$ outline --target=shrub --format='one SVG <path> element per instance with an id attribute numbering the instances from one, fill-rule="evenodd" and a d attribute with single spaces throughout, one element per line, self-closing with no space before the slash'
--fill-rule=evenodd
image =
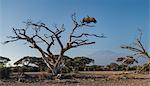
<path id="1" fill-rule="evenodd" d="M 11 70 L 10 68 L 6 67 L 1 67 L 0 70 L 0 79 L 6 79 L 10 78 Z"/>

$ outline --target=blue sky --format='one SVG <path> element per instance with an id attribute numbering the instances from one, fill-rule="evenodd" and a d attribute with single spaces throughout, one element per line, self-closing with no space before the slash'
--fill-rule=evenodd
<path id="1" fill-rule="evenodd" d="M 96 41 L 97 43 L 94 45 L 81 47 L 77 49 L 73 49 L 70 51 L 66 53 L 66 55 L 71 56 L 86 56 L 100 50 L 109 50 L 117 52 L 127 52 L 124 50 L 120 49 L 120 45 L 132 43 L 137 36 L 138 34 L 137 28 L 143 29 L 142 30 L 144 34 L 143 37 L 143 42 L 146 48 L 150 47 L 149 36 L 150 31 L 149 28 L 149 0 L 81 0 L 28 0 L 0 0 L 0 42 L 2 42 L 6 40 L 6 36 L 12 35 L 12 27 L 18 28 L 22 28 L 25 26 L 22 22 L 27 20 L 30 19 L 36 22 L 41 21 L 45 23 L 50 27 L 55 24 L 65 24 L 66 29 L 69 29 L 65 31 L 69 31 L 72 26 L 72 24 L 70 15 L 76 12 L 78 19 L 80 19 L 88 15 L 96 18 L 98 22 L 97 23 L 93 29 L 89 28 L 89 30 L 88 31 L 93 33 L 98 34 L 104 33 L 108 38 L 102 39 L 91 39 Z M 14 61 L 21 58 L 21 57 L 29 55 L 30 56 L 37 56 L 39 55 L 36 50 L 30 49 L 27 45 L 23 45 L 23 43 L 17 42 L 13 43 L 12 43 L 5 45 L 0 44 L 0 55 L 8 57 Z M 54 51 L 54 52 L 57 51 L 57 47 Z M 62 36 L 67 35 L 66 33 Z"/>

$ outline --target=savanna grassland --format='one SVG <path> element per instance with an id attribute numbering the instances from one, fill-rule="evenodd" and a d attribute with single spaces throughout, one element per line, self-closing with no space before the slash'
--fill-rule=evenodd
<path id="1" fill-rule="evenodd" d="M 119 71 L 88 71 L 84 72 L 79 72 L 79 73 L 74 75 L 73 78 L 69 79 L 55 80 L 44 79 L 38 80 L 33 80 L 36 78 L 31 79 L 27 79 L 21 82 L 17 82 L 17 81 L 13 79 L 7 80 L 1 80 L 0 82 L 0 86 L 150 86 L 150 74 L 148 73 L 134 73 L 134 71 L 127 72 Z M 48 74 L 44 72 L 42 73 L 37 73 L 33 72 L 35 73 L 29 72 L 31 73 L 25 73 L 28 75 L 40 78 L 44 76 L 47 76 Z"/>

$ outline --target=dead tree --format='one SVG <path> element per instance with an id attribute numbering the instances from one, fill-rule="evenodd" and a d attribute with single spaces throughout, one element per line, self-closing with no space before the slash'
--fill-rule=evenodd
<path id="1" fill-rule="evenodd" d="M 139 33 L 140 31 L 139 36 L 138 38 L 137 36 L 137 38 L 133 44 L 131 45 L 124 45 L 120 47 L 124 49 L 128 49 L 128 50 L 133 52 L 133 56 L 136 57 L 145 57 L 147 60 L 147 67 L 150 67 L 150 54 L 149 56 L 148 52 L 142 43 L 141 39 L 142 35 L 142 32 L 139 28 Z M 141 71 L 145 69 L 144 65 L 142 69 L 141 70 Z"/>
<path id="2" fill-rule="evenodd" d="M 30 21 L 25 22 L 26 26 L 25 28 L 17 29 L 13 28 L 13 33 L 14 31 L 15 36 L 9 36 L 7 37 L 11 39 L 3 43 L 6 44 L 10 42 L 13 42 L 22 40 L 29 44 L 29 47 L 38 50 L 42 57 L 42 58 L 48 67 L 51 71 L 53 76 L 56 76 L 61 73 L 61 70 L 63 66 L 64 68 L 64 64 L 63 57 L 65 52 L 73 48 L 76 48 L 80 46 L 95 44 L 95 41 L 90 41 L 89 38 L 90 37 L 94 36 L 92 37 L 104 38 L 105 36 L 103 35 L 99 36 L 95 34 L 90 34 L 85 32 L 77 31 L 80 29 L 86 27 L 94 27 L 91 25 L 92 21 L 89 23 L 78 22 L 76 19 L 76 17 L 74 13 L 71 17 L 74 25 L 67 37 L 68 37 L 68 41 L 66 42 L 62 41 L 62 33 L 65 31 L 64 24 L 60 27 L 59 28 L 56 24 L 54 27 L 54 29 L 50 29 L 46 24 L 40 22 L 36 23 L 34 23 Z M 52 47 L 56 45 L 57 46 L 56 44 L 58 44 L 60 48 L 59 55 L 60 56 L 56 58 L 54 54 L 51 49 Z M 43 46 L 46 46 L 46 48 L 44 47 L 43 49 Z"/>

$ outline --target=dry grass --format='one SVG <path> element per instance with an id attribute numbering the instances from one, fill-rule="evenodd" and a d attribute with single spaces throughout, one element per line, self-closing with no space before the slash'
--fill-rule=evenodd
<path id="1" fill-rule="evenodd" d="M 88 75 L 88 78 L 77 78 L 71 79 L 55 80 L 43 80 L 35 82 L 19 82 L 19 83 L 13 80 L 8 80 L 0 81 L 0 86 L 150 86 L 150 74 L 137 74 L 132 71 L 128 72 L 116 71 L 85 71 L 87 72 L 82 71 L 80 72 L 79 72 L 78 76 L 83 77 L 87 77 Z M 32 72 L 28 73 L 27 74 L 31 75 L 29 74 L 37 75 L 44 74 L 42 73 L 30 73 Z M 43 73 L 46 74 L 48 73 Z"/>

